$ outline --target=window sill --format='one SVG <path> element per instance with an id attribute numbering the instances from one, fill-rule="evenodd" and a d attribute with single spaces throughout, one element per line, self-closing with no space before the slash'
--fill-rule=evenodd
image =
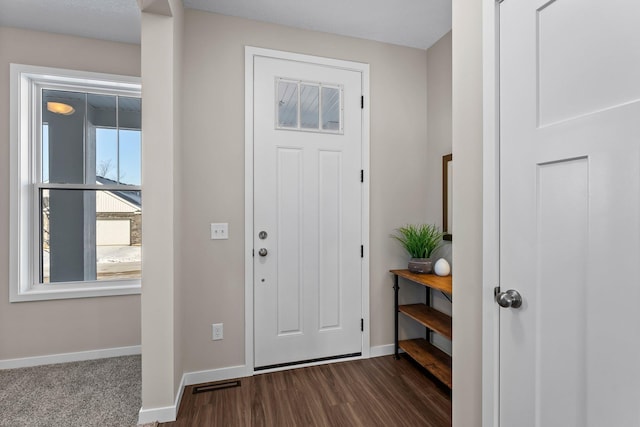
<path id="1" fill-rule="evenodd" d="M 105 284 L 93 282 L 70 283 L 50 285 L 51 284 L 34 286 L 29 289 L 18 292 L 12 292 L 10 296 L 10 302 L 21 302 L 85 298 L 115 296 L 132 295 L 137 295 L 141 294 L 141 284 L 140 280 L 129 280 L 127 281 L 112 281 Z"/>

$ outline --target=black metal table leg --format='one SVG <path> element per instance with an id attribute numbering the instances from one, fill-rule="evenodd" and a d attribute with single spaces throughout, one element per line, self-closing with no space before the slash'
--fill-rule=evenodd
<path id="1" fill-rule="evenodd" d="M 431 297 L 431 289 L 427 286 L 425 290 L 426 291 L 425 300 L 425 304 L 427 307 L 431 307 L 432 298 Z M 431 334 L 431 329 L 425 326 L 425 338 L 427 342 L 431 342 L 431 337 L 430 332 Z"/>
<path id="2" fill-rule="evenodd" d="M 394 274 L 394 301 L 395 335 L 395 345 L 394 356 L 396 360 L 399 359 L 399 336 L 398 331 L 399 327 L 398 323 L 399 307 L 398 298 L 399 284 L 398 286 L 399 279 L 398 275 Z"/>

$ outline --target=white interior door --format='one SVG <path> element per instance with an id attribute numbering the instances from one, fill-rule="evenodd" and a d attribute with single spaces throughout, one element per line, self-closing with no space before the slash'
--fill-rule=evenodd
<path id="1" fill-rule="evenodd" d="M 524 304 L 519 308 L 500 309 L 500 426 L 505 427 L 640 427 L 640 208 L 640 2 L 624 0 L 603 1 L 591 0 L 504 0 L 500 6 L 500 280 L 501 292 L 511 288 L 520 292 Z"/>
<path id="2" fill-rule="evenodd" d="M 362 76 L 359 72 L 302 62 L 255 56 L 254 64 L 254 365 L 257 369 L 298 362 L 361 353 L 362 245 L 362 112 L 361 108 Z"/>

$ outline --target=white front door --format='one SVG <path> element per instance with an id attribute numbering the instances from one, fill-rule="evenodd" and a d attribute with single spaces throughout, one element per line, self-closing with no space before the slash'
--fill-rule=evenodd
<path id="1" fill-rule="evenodd" d="M 625 0 L 504 0 L 500 7 L 500 291 L 515 289 L 523 296 L 521 308 L 500 308 L 500 427 L 640 427 L 640 189 L 640 2 Z"/>
<path id="2" fill-rule="evenodd" d="M 254 60 L 254 307 L 254 365 L 256 369 L 333 357 L 360 354 L 362 350 L 361 326 L 362 308 L 362 260 L 361 256 L 363 193 L 361 180 L 362 158 L 362 73 L 304 62 L 256 56 Z"/>

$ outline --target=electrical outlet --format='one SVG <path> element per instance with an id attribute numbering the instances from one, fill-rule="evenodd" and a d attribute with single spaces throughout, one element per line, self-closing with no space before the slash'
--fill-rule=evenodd
<path id="1" fill-rule="evenodd" d="M 228 239 L 229 237 L 228 227 L 228 223 L 211 223 L 210 225 L 211 231 L 211 239 Z"/>
<path id="2" fill-rule="evenodd" d="M 221 323 L 217 324 L 212 324 L 212 340 L 222 340 L 223 338 L 223 325 L 224 324 Z"/>

